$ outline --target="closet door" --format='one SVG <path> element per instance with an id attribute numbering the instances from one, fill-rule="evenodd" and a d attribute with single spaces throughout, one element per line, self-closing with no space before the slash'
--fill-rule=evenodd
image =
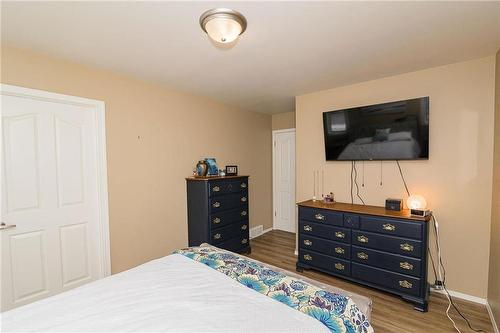
<path id="1" fill-rule="evenodd" d="M 2 90 L 2 155 L 1 159 L 2 175 L 1 243 L 2 285 L 2 311 L 28 303 L 82 285 L 105 275 L 100 263 L 106 251 L 101 242 L 102 235 L 99 197 L 97 127 L 95 106 L 72 104 L 48 98 L 35 98 L 25 95 L 4 95 Z"/>

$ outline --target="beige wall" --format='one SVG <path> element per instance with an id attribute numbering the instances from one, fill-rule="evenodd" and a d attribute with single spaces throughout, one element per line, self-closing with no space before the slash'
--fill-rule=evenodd
<path id="1" fill-rule="evenodd" d="M 492 309 L 497 324 L 500 324 L 500 49 L 496 55 L 495 110 L 494 150 L 493 173 L 492 217 L 491 228 L 490 261 L 490 265 L 488 293 L 488 301 Z"/>
<path id="2" fill-rule="evenodd" d="M 112 271 L 119 272 L 154 258 L 166 255 L 176 248 L 187 245 L 186 189 L 184 177 L 189 176 L 196 162 L 203 157 L 216 157 L 220 165 L 235 164 L 239 166 L 240 174 L 250 174 L 250 226 L 263 224 L 265 229 L 272 226 L 271 177 L 271 116 L 237 110 L 205 98 L 173 91 L 164 87 L 19 50 L 2 46 L 2 65 L 1 82 L 9 84 L 106 101 L 107 148 Z"/>
<path id="3" fill-rule="evenodd" d="M 325 192 L 334 191 L 337 201 L 350 202 L 350 162 L 325 162 L 322 123 L 322 112 L 357 106 L 424 96 L 430 96 L 430 159 L 426 161 L 406 161 L 401 164 L 411 191 L 425 195 L 440 224 L 443 260 L 447 271 L 446 279 L 449 289 L 483 298 L 487 295 L 490 233 L 493 148 L 494 80 L 494 57 L 480 59 L 424 70 L 300 96 L 296 100 L 297 166 L 297 200 L 304 200 L 313 197 L 313 169 L 325 169 Z M 383 162 L 383 185 L 380 186 L 380 162 L 365 162 L 365 187 L 360 186 L 362 195 L 368 204 L 383 205 L 387 197 L 404 197 L 404 188 L 394 162 Z M 429 280 L 435 279 L 430 271 Z M 359 162 L 359 169 L 361 174 L 362 166 Z"/>
<path id="4" fill-rule="evenodd" d="M 274 114 L 272 116 L 272 130 L 279 130 L 284 129 L 295 128 L 295 112 L 288 112 L 284 113 Z"/>

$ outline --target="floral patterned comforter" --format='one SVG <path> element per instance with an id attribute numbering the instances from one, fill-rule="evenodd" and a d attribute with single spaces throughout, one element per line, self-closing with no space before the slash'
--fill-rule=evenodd
<path id="1" fill-rule="evenodd" d="M 204 264 L 222 273 L 244 285 L 260 293 L 289 306 L 320 321 L 332 332 L 347 333 L 364 333 L 375 332 L 365 316 L 351 298 L 346 296 L 329 292 L 310 284 L 272 270 L 267 267 L 232 253 L 212 247 L 193 247 L 174 251 L 174 253 L 183 255 L 191 259 Z"/>

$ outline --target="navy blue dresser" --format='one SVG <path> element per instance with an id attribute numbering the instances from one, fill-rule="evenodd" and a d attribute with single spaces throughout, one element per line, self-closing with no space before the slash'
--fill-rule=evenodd
<path id="1" fill-rule="evenodd" d="M 248 176 L 228 176 L 224 177 L 196 177 L 186 178 L 187 186 L 188 232 L 189 246 L 197 246 L 202 243 L 206 243 L 235 252 L 250 252 L 249 233 L 249 219 Z"/>
<path id="2" fill-rule="evenodd" d="M 329 204 L 310 200 L 299 204 L 299 248 L 297 270 L 314 269 L 371 287 L 395 294 L 414 304 L 415 308 L 420 311 L 427 311 L 429 289 L 427 278 L 428 222 L 430 218 L 411 217 L 406 210 L 399 212 L 386 210 L 382 207 L 355 205 L 341 203 Z"/>

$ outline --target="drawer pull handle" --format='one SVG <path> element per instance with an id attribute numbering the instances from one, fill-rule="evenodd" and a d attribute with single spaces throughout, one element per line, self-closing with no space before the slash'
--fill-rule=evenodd
<path id="1" fill-rule="evenodd" d="M 357 256 L 359 259 L 366 260 L 368 259 L 368 254 L 367 254 L 363 252 L 359 252 L 358 254 L 357 252 Z"/>
<path id="2" fill-rule="evenodd" d="M 220 239 L 221 238 L 221 234 L 219 233 L 218 233 L 214 235 L 214 239 Z"/>
<path id="3" fill-rule="evenodd" d="M 343 238 L 341 239 L 345 238 L 345 234 L 342 232 L 338 231 L 336 232 L 335 233 L 335 237 L 339 238 Z"/>
<path id="4" fill-rule="evenodd" d="M 240 187 L 243 188 L 247 188 L 247 184 L 245 183 L 241 183 Z"/>
<path id="5" fill-rule="evenodd" d="M 242 239 L 241 243 L 244 244 L 245 244 L 249 241 L 246 239 Z"/>
<path id="6" fill-rule="evenodd" d="M 308 246 L 312 246 L 312 241 L 306 239 L 306 240 L 303 241 L 304 245 Z"/>
<path id="7" fill-rule="evenodd" d="M 241 202 L 246 202 L 247 201 L 247 197 L 241 197 Z"/>
<path id="8" fill-rule="evenodd" d="M 218 186 L 214 186 L 212 189 L 213 192 L 219 192 L 220 191 L 220 187 Z"/>
<path id="9" fill-rule="evenodd" d="M 319 214 L 319 213 L 315 215 L 315 219 L 318 220 L 324 221 L 325 220 L 325 216 L 321 214 Z"/>
<path id="10" fill-rule="evenodd" d="M 217 217 L 213 219 L 213 223 L 216 224 L 220 223 L 221 221 L 221 219 Z"/>
<path id="11" fill-rule="evenodd" d="M 215 208 L 217 208 L 221 206 L 220 202 L 215 202 L 211 205 Z"/>
<path id="12" fill-rule="evenodd" d="M 241 216 L 246 216 L 247 215 L 247 211 L 241 211 Z"/>
<path id="13" fill-rule="evenodd" d="M 306 225 L 303 227 L 304 231 L 312 231 L 313 230 L 311 226 L 310 225 Z"/>
<path id="14" fill-rule="evenodd" d="M 307 254 L 303 256 L 304 259 L 308 261 L 311 261 L 312 260 L 312 256 L 311 256 L 308 254 Z"/>
<path id="15" fill-rule="evenodd" d="M 344 265 L 340 263 L 337 263 L 333 266 L 338 270 L 344 270 L 345 268 L 345 266 Z"/>
<path id="16" fill-rule="evenodd" d="M 247 230 L 247 225 L 245 224 L 241 226 L 241 230 Z"/>
<path id="17" fill-rule="evenodd" d="M 404 251 L 411 252 L 415 249 L 414 248 L 411 244 L 405 243 L 401 244 L 400 245 L 400 249 Z"/>
<path id="18" fill-rule="evenodd" d="M 400 268 L 407 270 L 413 270 L 413 265 L 411 263 L 405 262 L 400 262 Z"/>
<path id="19" fill-rule="evenodd" d="M 393 225 L 388 223 L 384 224 L 382 225 L 384 226 L 382 226 L 384 230 L 389 231 L 393 231 L 397 228 Z"/>
<path id="20" fill-rule="evenodd" d="M 411 289 L 412 287 L 412 283 L 407 281 L 408 280 L 400 280 L 399 283 L 400 286 L 407 289 Z"/>
<path id="21" fill-rule="evenodd" d="M 345 252 L 345 250 L 341 247 L 336 247 L 335 249 L 335 253 L 340 254 L 344 254 Z"/>
<path id="22" fill-rule="evenodd" d="M 364 236 L 358 236 L 357 239 L 359 242 L 364 243 L 368 243 L 369 240 L 368 237 Z"/>

